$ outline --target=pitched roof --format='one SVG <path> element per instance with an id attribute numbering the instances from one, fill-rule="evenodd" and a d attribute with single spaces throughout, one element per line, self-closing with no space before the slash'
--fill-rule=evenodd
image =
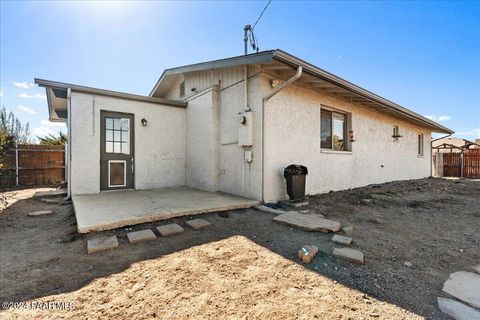
<path id="1" fill-rule="evenodd" d="M 362 104 L 377 111 L 395 116 L 431 129 L 435 132 L 452 134 L 454 131 L 419 114 L 382 97 L 324 70 L 294 56 L 284 51 L 277 49 L 246 55 L 232 57 L 218 60 L 210 61 L 167 69 L 163 72 L 150 94 L 151 97 L 164 97 L 169 89 L 175 82 L 178 76 L 185 73 L 206 70 L 210 70 L 247 65 L 261 64 L 269 70 L 273 72 L 278 71 L 285 72 L 285 66 L 293 72 L 298 66 L 302 66 L 303 70 L 303 74 L 297 82 L 313 86 L 319 91 L 347 99 L 353 102 Z"/>

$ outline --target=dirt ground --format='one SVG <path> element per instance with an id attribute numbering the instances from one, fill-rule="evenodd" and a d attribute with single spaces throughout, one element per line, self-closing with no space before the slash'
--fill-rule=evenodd
<path id="1" fill-rule="evenodd" d="M 119 319 L 134 318 L 149 319 L 222 318 L 235 319 L 414 319 L 418 318 L 448 319 L 438 310 L 436 296 L 446 296 L 440 289 L 451 272 L 466 270 L 480 264 L 480 181 L 464 180 L 424 179 L 389 183 L 310 197 L 307 214 L 321 213 L 345 226 L 352 226 L 353 247 L 365 253 L 367 264 L 360 266 L 336 259 L 330 254 L 335 246 L 330 242 L 331 234 L 305 232 L 272 222 L 273 215 L 249 209 L 202 215 L 214 225 L 208 229 L 193 231 L 185 226 L 186 217 L 172 220 L 184 226 L 185 232 L 177 236 L 134 245 L 129 245 L 126 238 L 127 228 L 105 232 L 101 235 L 116 234 L 119 238 L 120 248 L 108 252 L 86 255 L 86 241 L 100 234 L 78 235 L 71 205 L 46 204 L 33 197 L 34 189 L 4 192 L 0 195 L 4 208 L 0 213 L 0 302 L 26 302 L 20 308 L 31 308 L 31 303 L 48 302 L 73 302 L 73 310 L 0 310 L 0 318 L 96 318 Z M 321 251 L 310 265 L 301 264 L 296 256 L 297 250 L 304 244 L 316 244 Z M 27 217 L 28 212 L 46 209 L 55 211 L 51 216 Z M 131 227 L 139 230 L 167 223 L 163 221 Z M 409 260 L 413 265 L 410 269 L 402 264 Z"/>

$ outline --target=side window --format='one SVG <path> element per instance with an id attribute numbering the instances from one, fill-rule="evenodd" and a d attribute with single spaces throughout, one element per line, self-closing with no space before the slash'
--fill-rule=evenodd
<path id="1" fill-rule="evenodd" d="M 328 149 L 332 149 L 332 112 L 327 110 L 322 109 L 321 112 L 321 148 Z"/>
<path id="2" fill-rule="evenodd" d="M 185 96 L 185 81 L 183 81 L 180 83 L 179 90 L 179 94 L 180 98 L 186 97 Z"/>
<path id="3" fill-rule="evenodd" d="M 399 130 L 399 127 L 398 126 L 394 126 L 393 128 L 393 132 L 392 137 L 396 143 L 397 142 L 398 142 L 400 137 L 401 137 Z"/>
<path id="4" fill-rule="evenodd" d="M 418 150 L 417 152 L 418 156 L 424 156 L 424 135 L 422 134 L 418 134 L 418 140 L 417 147 L 418 145 Z"/>
<path id="5" fill-rule="evenodd" d="M 335 111 L 325 109 L 321 109 L 321 119 L 320 123 L 321 129 L 321 149 L 328 149 L 340 151 L 348 151 L 349 149 L 348 137 L 347 135 L 349 123 L 347 114 Z"/>

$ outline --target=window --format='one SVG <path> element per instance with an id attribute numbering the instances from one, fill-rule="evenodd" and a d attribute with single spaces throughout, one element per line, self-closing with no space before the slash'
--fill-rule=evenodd
<path id="1" fill-rule="evenodd" d="M 179 90 L 179 95 L 180 97 L 184 97 L 185 95 L 185 81 L 183 81 L 180 83 Z"/>
<path id="2" fill-rule="evenodd" d="M 424 138 L 423 134 L 418 134 L 418 153 L 417 151 L 418 156 L 423 156 L 424 154 Z"/>
<path id="3" fill-rule="evenodd" d="M 130 149 L 129 140 L 130 136 L 129 129 L 129 119 L 125 118 L 105 118 L 106 123 L 105 128 L 105 153 L 115 153 L 130 154 Z"/>
<path id="4" fill-rule="evenodd" d="M 342 151 L 348 150 L 347 143 L 347 116 L 346 114 L 328 110 L 324 109 L 321 109 L 321 148 Z"/>
<path id="5" fill-rule="evenodd" d="M 402 137 L 399 132 L 399 128 L 398 126 L 394 126 L 393 129 L 393 133 L 392 138 L 394 138 L 394 141 L 397 142 L 400 137 Z"/>

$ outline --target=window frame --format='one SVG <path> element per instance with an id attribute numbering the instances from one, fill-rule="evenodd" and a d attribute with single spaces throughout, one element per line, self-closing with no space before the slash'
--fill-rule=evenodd
<path id="1" fill-rule="evenodd" d="M 341 110 L 330 107 L 322 104 L 320 107 L 320 148 L 321 152 L 330 153 L 334 153 L 351 154 L 352 150 L 348 134 L 351 129 L 351 113 Z M 334 135 L 333 131 L 334 121 L 334 114 L 339 114 L 344 116 L 344 124 L 343 131 L 344 138 L 343 149 L 339 150 L 334 148 Z M 326 148 L 322 147 L 322 110 L 326 111 L 331 112 L 331 124 L 330 128 L 331 136 L 331 148 Z"/>
<path id="2" fill-rule="evenodd" d="M 417 138 L 417 156 L 420 157 L 424 157 L 425 150 L 424 135 L 423 133 L 418 133 Z"/>
<path id="3" fill-rule="evenodd" d="M 185 84 L 185 80 L 182 80 L 179 85 L 179 96 L 180 98 L 184 98 L 186 94 Z"/>

